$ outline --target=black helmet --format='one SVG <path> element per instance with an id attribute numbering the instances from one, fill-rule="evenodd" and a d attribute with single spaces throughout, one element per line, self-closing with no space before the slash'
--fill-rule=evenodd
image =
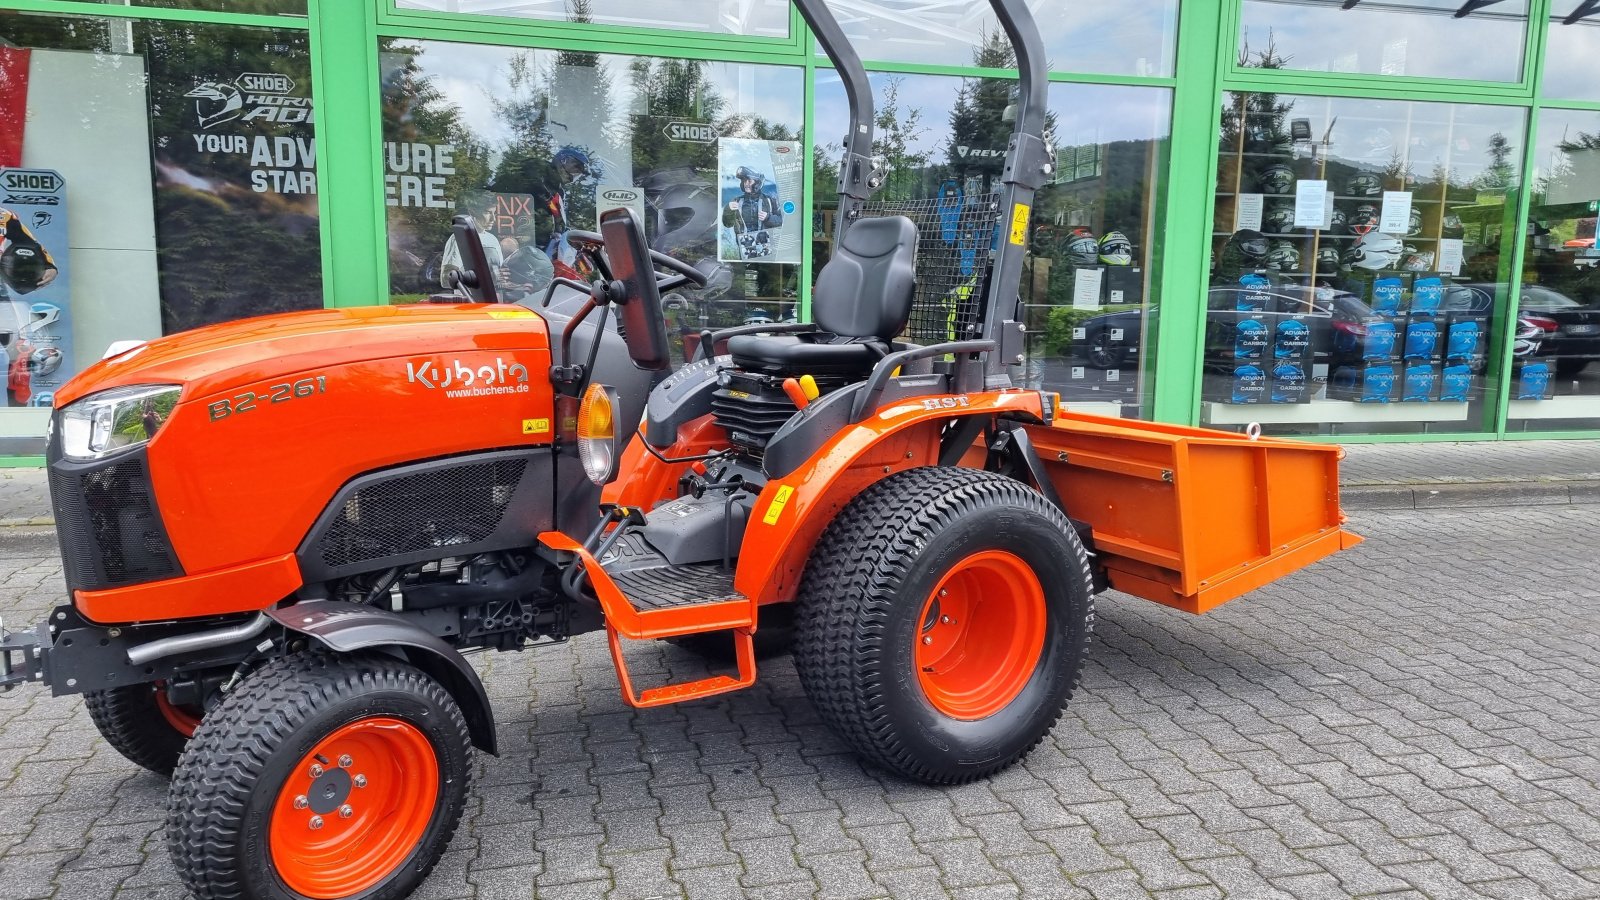
<path id="1" fill-rule="evenodd" d="M 1099 261 L 1100 247 L 1098 239 L 1090 232 L 1085 229 L 1079 229 L 1072 234 L 1067 243 L 1066 253 L 1070 262 L 1075 265 L 1082 266 L 1093 266 Z"/>
<path id="2" fill-rule="evenodd" d="M 1371 204 L 1363 204 L 1355 208 L 1349 220 L 1350 231 L 1359 235 L 1364 235 L 1376 229 L 1381 220 L 1381 212 L 1378 206 Z"/>
<path id="3" fill-rule="evenodd" d="M 1292 193 L 1295 180 L 1294 170 L 1286 164 L 1279 163 L 1268 166 L 1257 174 L 1257 185 L 1262 193 L 1273 194 L 1285 194 Z"/>
<path id="4" fill-rule="evenodd" d="M 1409 212 L 1407 236 L 1416 236 L 1422 233 L 1424 225 L 1424 218 L 1420 209 L 1413 206 Z"/>
<path id="5" fill-rule="evenodd" d="M 1264 235 L 1257 231 L 1251 230 L 1241 230 L 1234 235 L 1233 242 L 1247 261 L 1258 262 L 1265 260 L 1270 250 L 1270 244 Z"/>
<path id="6" fill-rule="evenodd" d="M 1264 222 L 1267 231 L 1273 233 L 1287 233 L 1295 230 L 1295 211 L 1293 205 L 1286 203 L 1275 203 L 1268 207 Z"/>
<path id="7" fill-rule="evenodd" d="M 8 244 L 4 252 L 0 254 L 0 277 L 16 294 L 25 295 L 38 289 L 46 271 L 50 268 L 42 249 L 35 244 L 14 241 Z"/>
<path id="8" fill-rule="evenodd" d="M 1286 272 L 1299 271 L 1301 264 L 1301 255 L 1299 249 L 1288 240 L 1279 240 L 1272 243 L 1266 259 L 1269 267 Z"/>
<path id="9" fill-rule="evenodd" d="M 763 188 L 766 175 L 762 173 L 758 172 L 747 166 L 740 166 L 737 172 L 738 180 L 742 183 L 747 180 L 755 182 L 755 190 L 759 192 Z"/>
<path id="10" fill-rule="evenodd" d="M 1337 274 L 1340 268 L 1342 257 L 1340 249 L 1329 246 L 1325 246 L 1319 249 L 1316 260 L 1316 273 L 1320 275 L 1332 275 Z"/>
<path id="11" fill-rule="evenodd" d="M 1359 172 L 1350 178 L 1346 186 L 1346 193 L 1351 196 L 1358 197 L 1370 197 L 1377 196 L 1383 193 L 1384 185 L 1382 178 L 1371 172 Z"/>

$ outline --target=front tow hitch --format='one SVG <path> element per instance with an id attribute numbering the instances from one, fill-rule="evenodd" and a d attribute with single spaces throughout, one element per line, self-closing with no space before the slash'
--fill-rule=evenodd
<path id="1" fill-rule="evenodd" d="M 9 632 L 0 620 L 0 692 L 8 691 L 20 684 L 44 680 L 44 659 L 49 640 L 44 633 L 47 626 L 43 625 L 34 630 L 21 632 Z"/>

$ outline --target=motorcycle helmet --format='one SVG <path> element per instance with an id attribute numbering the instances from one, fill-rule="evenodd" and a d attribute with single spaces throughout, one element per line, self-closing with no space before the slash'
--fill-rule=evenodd
<path id="1" fill-rule="evenodd" d="M 1299 270 L 1301 265 L 1301 254 L 1298 248 L 1286 240 L 1279 240 L 1272 243 L 1266 258 L 1269 267 L 1285 272 L 1294 272 Z"/>
<path id="2" fill-rule="evenodd" d="M 1264 154 L 1287 155 L 1293 152 L 1294 146 L 1292 138 L 1275 128 L 1253 125 L 1247 130 L 1245 148 L 1247 152 Z"/>
<path id="3" fill-rule="evenodd" d="M 1285 203 L 1275 203 L 1268 208 L 1264 219 L 1265 230 L 1270 233 L 1287 233 L 1295 230 L 1295 212 L 1292 205 Z"/>
<path id="4" fill-rule="evenodd" d="M 25 330 L 30 334 L 36 334 L 44 331 L 59 321 L 61 314 L 60 307 L 47 303 L 33 303 L 30 308 L 30 320 Z"/>
<path id="5" fill-rule="evenodd" d="M 1349 218 L 1348 225 L 1350 231 L 1358 235 L 1365 235 L 1375 230 L 1381 220 L 1381 211 L 1378 206 L 1371 204 L 1363 204 L 1356 207 Z"/>
<path id="6" fill-rule="evenodd" d="M 1070 263 L 1077 266 L 1088 266 L 1097 264 L 1099 256 L 1099 243 L 1093 234 L 1084 230 L 1077 231 L 1069 238 L 1066 249 L 1066 254 Z"/>
<path id="7" fill-rule="evenodd" d="M 560 149 L 554 156 L 552 160 L 555 166 L 570 177 L 575 178 L 589 174 L 591 170 L 591 161 L 589 155 L 579 148 L 568 146 Z"/>
<path id="8" fill-rule="evenodd" d="M 1424 219 L 1421 210 L 1414 207 L 1409 211 L 1407 236 L 1417 236 L 1423 231 Z"/>
<path id="9" fill-rule="evenodd" d="M 737 171 L 737 176 L 742 190 L 744 181 L 752 181 L 755 183 L 754 192 L 759 193 L 763 188 L 766 176 L 762 173 L 758 172 L 747 166 L 741 166 Z"/>
<path id="10" fill-rule="evenodd" d="M 1349 220 L 1348 215 L 1343 208 L 1336 206 L 1331 210 L 1329 230 L 1335 233 L 1346 233 L 1349 229 Z"/>
<path id="11" fill-rule="evenodd" d="M 1110 266 L 1128 266 L 1132 264 L 1132 245 L 1128 238 L 1119 231 L 1110 231 L 1100 238 L 1098 246 L 1098 259 L 1100 263 Z"/>
<path id="12" fill-rule="evenodd" d="M 1341 263 L 1341 253 L 1336 247 L 1326 246 L 1319 249 L 1316 260 L 1316 273 L 1320 275 L 1333 275 L 1338 273 Z"/>
<path id="13" fill-rule="evenodd" d="M 1465 237 L 1465 229 L 1463 221 L 1459 215 L 1451 213 L 1444 216 L 1442 222 L 1442 237 L 1456 239 L 1461 239 Z"/>
<path id="14" fill-rule="evenodd" d="M 1383 194 L 1384 184 L 1382 178 L 1376 174 L 1368 172 L 1360 172 L 1351 177 L 1346 184 L 1346 194 L 1355 197 L 1374 197 Z"/>
<path id="15" fill-rule="evenodd" d="M 6 286 L 19 295 L 26 295 L 38 289 L 46 271 L 51 268 L 41 248 L 36 244 L 13 241 L 8 243 L 5 250 L 0 255 L 0 275 Z"/>
<path id="16" fill-rule="evenodd" d="M 674 256 L 711 255 L 717 227 L 719 205 L 710 182 L 686 168 L 655 173 L 641 181 L 639 186 L 645 193 L 647 211 L 652 227 L 648 228 L 651 250 Z"/>
<path id="17" fill-rule="evenodd" d="M 1394 236 L 1380 232 L 1372 232 L 1364 235 L 1348 250 L 1345 256 L 1345 262 L 1353 267 L 1374 271 L 1392 268 L 1399 260 L 1404 250 L 1404 246 L 1400 239 Z"/>
<path id="18" fill-rule="evenodd" d="M 1234 242 L 1244 260 L 1253 264 L 1257 264 L 1265 260 L 1270 251 L 1270 244 L 1266 237 L 1259 232 L 1251 230 L 1243 230 L 1235 234 Z"/>
<path id="19" fill-rule="evenodd" d="M 1415 272 L 1425 272 L 1432 271 L 1434 267 L 1435 255 L 1433 251 L 1420 251 L 1417 247 L 1407 246 L 1402 266 L 1403 270 Z"/>
<path id="20" fill-rule="evenodd" d="M 1256 179 L 1258 187 L 1262 193 L 1279 195 L 1291 193 L 1295 182 L 1295 176 L 1292 168 L 1285 164 L 1279 163 L 1267 167 L 1259 172 Z"/>
<path id="21" fill-rule="evenodd" d="M 28 356 L 27 365 L 30 376 L 34 378 L 41 378 L 50 376 L 60 369 L 63 358 L 62 350 L 52 347 L 45 347 L 34 351 Z"/>

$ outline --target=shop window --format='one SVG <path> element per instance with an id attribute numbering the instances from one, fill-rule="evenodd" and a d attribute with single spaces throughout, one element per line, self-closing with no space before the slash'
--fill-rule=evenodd
<path id="1" fill-rule="evenodd" d="M 1547 43 L 1543 54 L 1544 64 L 1542 91 L 1545 97 L 1600 102 L 1600 53 L 1595 52 L 1600 45 L 1600 4 L 1591 0 L 1555 0 L 1551 7 L 1552 14 L 1547 26 Z"/>
<path id="2" fill-rule="evenodd" d="M 1043 37 L 1050 71 L 1165 77 L 1173 75 L 1178 0 L 1150 0 L 1121 4 L 1070 4 L 1070 8 L 1044 0 L 1027 0 Z M 830 7 L 864 59 L 948 65 L 973 65 L 1003 68 L 1010 64 L 993 56 L 993 38 L 1004 36 L 988 2 L 969 0 L 829 0 Z"/>
<path id="3" fill-rule="evenodd" d="M 693 349 L 701 329 L 795 319 L 804 227 L 803 69 L 785 67 L 398 40 L 384 42 L 381 53 L 391 292 L 396 302 L 414 301 L 441 290 L 457 257 L 450 230 L 451 217 L 466 212 L 480 223 L 505 299 L 537 302 L 555 274 L 582 279 L 588 274 L 564 237 L 570 229 L 594 231 L 598 213 L 622 205 L 642 219 L 652 248 L 701 267 L 711 278 L 706 289 L 677 291 L 665 298 L 670 327 Z"/>
<path id="4" fill-rule="evenodd" d="M 1515 82 L 1522 81 L 1528 0 L 1244 0 L 1238 57 L 1243 66 L 1342 73 Z"/>
<path id="5" fill-rule="evenodd" d="M 1600 249 L 1596 245 L 1596 224 L 1600 216 L 1600 112 L 1545 109 L 1540 115 L 1529 219 L 1522 231 L 1526 240 L 1507 428 L 1514 431 L 1539 431 L 1600 428 Z"/>
<path id="6" fill-rule="evenodd" d="M 225 320 L 323 306 L 308 37 L 305 31 L 3 12 L 0 28 L 0 204 L 5 231 L 0 264 L 0 343 L 5 345 L 7 385 L 0 411 L 0 454 L 38 452 L 54 390 L 118 341 L 146 339 Z"/>
<path id="7" fill-rule="evenodd" d="M 1512 245 L 1502 238 L 1514 232 L 1526 112 L 1512 108 L 1249 93 L 1231 95 L 1223 110 L 1205 340 L 1203 418 L 1216 427 L 1260 423 L 1268 432 L 1309 434 L 1475 432 L 1493 430 L 1495 387 L 1500 381 Z"/>
<path id="8" fill-rule="evenodd" d="M 1026 362 L 1012 373 L 1020 383 L 1059 392 L 1074 409 L 1138 418 L 1153 398 L 1157 257 L 1163 222 L 1156 205 L 1165 181 L 1171 110 L 1171 91 L 1158 88 L 1053 83 L 1047 127 L 1058 157 L 1058 176 L 1036 196 L 1021 293 L 1029 336 Z M 1011 126 L 1005 117 L 1017 83 L 1010 79 L 873 74 L 877 111 L 877 153 L 887 164 L 886 184 L 876 197 L 877 212 L 909 214 L 922 231 L 918 274 L 943 278 L 951 286 L 939 297 L 920 295 L 908 338 L 923 344 L 948 339 L 959 306 L 978 286 L 997 225 L 989 199 L 999 188 Z M 819 267 L 829 256 L 835 202 L 824 186 L 835 184 L 840 145 L 834 141 L 813 148 L 819 209 L 815 258 Z M 848 113 L 842 88 L 832 70 L 818 70 L 817 115 L 819 136 L 843 135 Z"/>
<path id="9" fill-rule="evenodd" d="M 646 28 L 682 30 L 772 38 L 789 38 L 790 4 L 787 0 L 696 0 L 680 3 L 664 3 L 659 0 L 396 0 L 396 8 L 465 14 L 487 15 Z"/>

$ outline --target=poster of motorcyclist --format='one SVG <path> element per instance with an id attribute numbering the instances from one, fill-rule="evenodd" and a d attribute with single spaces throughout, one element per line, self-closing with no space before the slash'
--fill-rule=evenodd
<path id="1" fill-rule="evenodd" d="M 804 159 L 797 142 L 722 138 L 718 152 L 722 207 L 720 257 L 723 261 L 753 263 L 797 263 L 801 261 L 801 223 L 794 218 L 803 189 Z"/>
<path id="2" fill-rule="evenodd" d="M 75 373 L 70 322 L 65 180 L 51 169 L 0 169 L 0 346 L 4 355 L 6 383 L 3 407 L 50 407 L 53 403 L 55 390 Z"/>

